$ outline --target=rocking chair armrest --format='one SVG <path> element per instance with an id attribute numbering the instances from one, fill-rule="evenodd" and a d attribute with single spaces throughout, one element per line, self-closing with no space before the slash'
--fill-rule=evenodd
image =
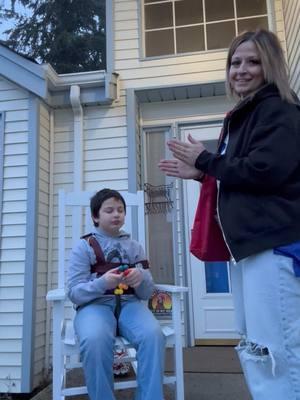
<path id="1" fill-rule="evenodd" d="M 188 291 L 188 287 L 180 286 L 171 285 L 167 284 L 157 284 L 156 283 L 155 288 L 162 291 L 166 291 L 172 293 L 183 293 Z"/>
<path id="2" fill-rule="evenodd" d="M 49 301 L 65 301 L 66 297 L 66 293 L 64 289 L 60 288 L 51 290 L 47 293 L 46 300 Z"/>

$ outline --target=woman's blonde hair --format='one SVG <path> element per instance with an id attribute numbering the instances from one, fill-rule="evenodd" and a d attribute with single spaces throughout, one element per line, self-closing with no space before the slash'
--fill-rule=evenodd
<path id="1" fill-rule="evenodd" d="M 243 43 L 249 41 L 253 42 L 255 45 L 259 54 L 263 71 L 265 84 L 271 84 L 272 83 L 276 85 L 279 91 L 281 98 L 291 103 L 295 103 L 295 98 L 294 98 L 289 85 L 288 70 L 283 51 L 278 38 L 275 34 L 270 31 L 262 29 L 259 29 L 255 31 L 247 31 L 234 38 L 229 48 L 226 66 L 226 86 L 227 92 L 231 97 L 235 97 L 236 95 L 230 84 L 229 77 L 229 72 L 231 65 L 231 59 L 237 48 Z"/>

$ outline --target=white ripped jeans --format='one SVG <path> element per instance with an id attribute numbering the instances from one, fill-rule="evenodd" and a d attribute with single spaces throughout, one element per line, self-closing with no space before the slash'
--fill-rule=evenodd
<path id="1" fill-rule="evenodd" d="M 254 400 L 300 400 L 300 278 L 295 276 L 291 258 L 280 255 L 274 254 L 272 249 L 246 258 L 235 264 L 230 264 L 232 288 L 235 310 L 237 330 L 244 337 L 236 349 L 238 353 L 247 384 Z"/>

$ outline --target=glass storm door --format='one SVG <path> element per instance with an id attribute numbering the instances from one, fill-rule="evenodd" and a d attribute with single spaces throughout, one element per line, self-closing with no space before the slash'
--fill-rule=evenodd
<path id="1" fill-rule="evenodd" d="M 234 327 L 234 311 L 231 292 L 229 269 L 226 262 L 202 262 L 192 255 L 187 249 L 187 262 L 190 266 L 190 281 L 192 293 L 193 313 L 194 336 L 196 344 L 204 343 L 208 340 L 220 340 L 237 338 Z M 221 127 L 220 123 L 208 124 L 187 126 L 181 129 L 181 138 L 187 141 L 187 136 L 190 132 L 194 138 L 203 142 L 208 150 L 215 151 Z M 184 205 L 185 219 L 187 226 L 186 232 L 187 236 L 186 240 L 187 246 L 190 241 L 190 234 L 201 187 L 198 181 L 189 180 L 184 182 L 183 186 L 184 194 Z"/>

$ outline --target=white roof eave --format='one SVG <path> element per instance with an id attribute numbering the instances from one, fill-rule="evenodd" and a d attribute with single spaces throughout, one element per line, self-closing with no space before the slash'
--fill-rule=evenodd
<path id="1" fill-rule="evenodd" d="M 63 74 L 57 74 L 50 64 L 42 64 L 41 66 L 45 72 L 48 82 L 48 89 L 52 91 L 56 91 L 63 90 L 67 89 L 74 85 L 78 85 L 82 88 L 87 87 L 97 87 L 105 85 L 106 74 L 106 70 L 101 70 L 84 72 Z"/>
<path id="2" fill-rule="evenodd" d="M 71 105 L 69 100 L 70 88 L 75 85 L 79 86 L 83 104 L 87 105 L 100 104 L 110 104 L 119 98 L 119 77 L 117 73 L 102 70 L 65 74 L 57 74 L 50 64 L 38 64 L 3 45 L 0 44 L 0 75 L 11 82 L 44 100 L 49 105 L 54 108 L 67 107 Z"/>

